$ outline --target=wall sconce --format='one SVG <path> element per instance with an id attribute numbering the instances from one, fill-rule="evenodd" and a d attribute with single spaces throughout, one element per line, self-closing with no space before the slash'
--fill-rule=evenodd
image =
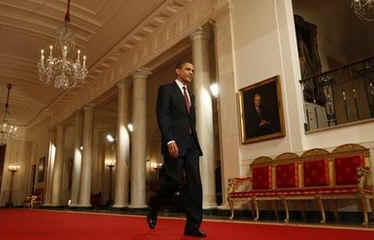
<path id="1" fill-rule="evenodd" d="M 134 127 L 133 124 L 129 123 L 128 125 L 128 129 L 131 133 L 132 132 L 134 131 Z"/>
<path id="2" fill-rule="evenodd" d="M 110 168 L 114 167 L 116 163 L 116 160 L 114 159 L 106 159 L 105 162 L 105 166 L 109 167 Z"/>
<path id="3" fill-rule="evenodd" d="M 111 143 L 112 143 L 116 140 L 115 139 L 111 134 L 107 134 L 106 136 L 106 140 Z"/>
<path id="4" fill-rule="evenodd" d="M 13 165 L 8 165 L 8 170 L 12 172 L 17 172 L 20 168 L 20 166 L 15 164 L 11 164 Z"/>
<path id="5" fill-rule="evenodd" d="M 106 159 L 105 162 L 105 167 L 106 165 L 109 169 L 109 199 L 107 204 L 110 205 L 114 204 L 113 203 L 113 201 L 112 194 L 113 196 L 112 189 L 112 183 L 113 167 L 115 166 L 116 162 L 116 160 L 114 159 Z"/>
<path id="6" fill-rule="evenodd" d="M 8 165 L 8 169 L 11 173 L 10 180 L 10 188 L 9 197 L 7 205 L 9 207 L 13 207 L 12 196 L 13 188 L 12 190 L 13 186 L 13 179 L 16 172 L 20 169 L 20 165 L 16 164 L 10 164 L 12 165 Z"/>
<path id="7" fill-rule="evenodd" d="M 210 90 L 212 94 L 214 97 L 218 97 L 219 93 L 219 87 L 217 83 L 214 83 L 210 85 Z"/>
<path id="8" fill-rule="evenodd" d="M 154 161 L 150 162 L 150 168 L 155 169 L 161 168 L 163 164 L 162 163 L 152 162 Z"/>

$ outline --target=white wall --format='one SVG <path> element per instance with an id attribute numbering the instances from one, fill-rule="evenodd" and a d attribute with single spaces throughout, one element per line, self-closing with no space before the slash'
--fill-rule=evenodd
<path id="1" fill-rule="evenodd" d="M 293 22 L 293 16 L 291 0 L 280 1 L 272 0 L 255 1 L 233 0 L 233 16 L 237 77 L 237 90 L 276 75 L 280 75 L 286 127 L 286 137 L 279 139 L 272 140 L 240 146 L 240 161 L 250 160 L 263 154 L 272 156 L 289 151 L 298 152 L 317 147 L 332 147 L 347 143 L 362 143 L 374 141 L 374 124 L 370 123 L 305 135 L 303 127 L 304 120 L 303 113 L 303 97 L 299 84 L 300 76 Z"/>
<path id="2" fill-rule="evenodd" d="M 300 115 L 302 99 L 298 92 L 300 87 L 297 80 L 296 75 L 298 71 L 293 61 L 296 53 L 296 42 L 295 37 L 290 34 L 293 17 L 288 13 L 290 6 L 288 1 L 279 1 L 271 0 L 257 1 L 233 0 L 233 21 L 235 45 L 235 55 L 237 75 L 237 90 L 277 75 L 280 75 L 285 120 L 286 136 L 283 138 L 245 145 L 239 146 L 241 164 L 247 164 L 253 159 L 261 155 L 275 156 L 277 154 L 289 151 L 300 151 L 302 148 L 302 138 L 301 133 L 303 129 L 303 125 L 302 114 Z M 242 171 L 242 175 L 247 173 Z"/>

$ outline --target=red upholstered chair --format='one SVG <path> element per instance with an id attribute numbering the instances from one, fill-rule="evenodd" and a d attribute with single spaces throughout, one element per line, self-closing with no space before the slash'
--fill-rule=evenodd
<path id="1" fill-rule="evenodd" d="M 231 210 L 231 218 L 235 217 L 234 216 L 234 206 L 235 202 L 240 201 L 249 201 L 253 200 L 253 202 L 260 198 L 264 196 L 269 196 L 273 190 L 273 182 L 272 165 L 273 159 L 266 157 L 262 156 L 257 158 L 251 163 L 250 168 L 251 176 L 244 178 L 235 178 L 229 179 L 228 188 L 228 202 L 230 206 Z M 259 212 L 256 206 L 256 221 L 259 217 Z M 252 209 L 252 213 L 254 213 L 253 208 Z"/>
<path id="2" fill-rule="evenodd" d="M 335 199 L 359 199 L 359 205 L 362 205 L 363 213 L 363 224 L 368 226 L 368 200 L 370 200 L 373 208 L 374 207 L 374 203 L 372 179 L 370 175 L 372 171 L 370 164 L 369 149 L 357 144 L 347 144 L 337 147 L 331 154 L 331 159 L 333 162 L 333 172 L 335 177 L 332 190 L 333 194 L 328 195 L 334 195 Z"/>
<path id="3" fill-rule="evenodd" d="M 354 155 L 352 156 L 339 156 L 334 159 L 335 169 L 335 182 L 337 186 L 342 185 L 357 185 L 359 182 L 359 177 L 357 173 L 357 169 L 361 167 L 361 168 L 364 167 L 364 157 L 361 155 Z"/>
<path id="4" fill-rule="evenodd" d="M 268 165 L 257 167 L 252 167 L 252 185 L 254 190 L 268 190 L 272 189 L 272 167 L 270 164 L 266 164 Z"/>
<path id="5" fill-rule="evenodd" d="M 303 174 L 302 182 L 304 187 L 322 187 L 331 185 L 329 166 L 329 152 L 323 149 L 316 148 L 307 151 L 301 156 L 302 160 L 302 176 Z"/>
<path id="6" fill-rule="evenodd" d="M 299 162 L 300 158 L 297 154 L 293 153 L 283 153 L 276 157 L 275 162 L 275 175 L 276 183 L 275 185 L 277 190 L 285 188 L 292 188 L 299 187 Z"/>
<path id="7" fill-rule="evenodd" d="M 283 221 L 288 222 L 289 220 L 289 213 L 287 199 L 291 199 L 289 197 L 292 192 L 300 186 L 299 181 L 299 164 L 300 158 L 297 154 L 288 152 L 279 155 L 275 158 L 274 162 L 275 174 L 275 190 L 278 196 L 282 201 L 286 212 L 286 217 Z M 278 219 L 278 211 L 277 206 L 275 201 L 273 204 L 275 213 Z"/>
<path id="8" fill-rule="evenodd" d="M 283 164 L 278 164 L 276 167 L 276 185 L 277 189 L 282 188 L 293 188 L 298 187 L 299 178 L 298 173 L 298 165 L 297 161 L 292 161 L 294 162 Z"/>
<path id="9" fill-rule="evenodd" d="M 330 181 L 329 180 L 329 169 L 327 155 L 325 156 L 321 156 L 321 159 L 314 160 L 310 161 L 304 161 L 303 164 L 303 178 L 304 186 L 307 187 L 311 187 L 328 186 Z"/>

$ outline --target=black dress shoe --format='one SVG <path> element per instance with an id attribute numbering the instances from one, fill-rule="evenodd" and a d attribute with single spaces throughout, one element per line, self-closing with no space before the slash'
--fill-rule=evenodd
<path id="1" fill-rule="evenodd" d="M 185 229 L 184 234 L 186 236 L 190 236 L 199 238 L 203 238 L 207 237 L 207 234 L 203 232 L 202 233 L 199 229 L 195 228 L 193 229 Z"/>
<path id="2" fill-rule="evenodd" d="M 151 211 L 147 214 L 147 222 L 150 229 L 154 229 L 157 223 L 157 214 L 156 214 Z"/>

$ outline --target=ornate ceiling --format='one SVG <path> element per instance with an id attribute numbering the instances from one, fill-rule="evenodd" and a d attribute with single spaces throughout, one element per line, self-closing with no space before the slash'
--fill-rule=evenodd
<path id="1" fill-rule="evenodd" d="M 67 0 L 0 0 L 0 9 L 0 113 L 2 115 L 6 99 L 6 84 L 12 82 L 13 86 L 10 96 L 9 106 L 10 114 L 10 122 L 22 126 L 30 126 L 45 113 L 47 109 L 57 103 L 64 104 L 69 104 L 69 91 L 58 90 L 39 82 L 36 65 L 40 55 L 40 49 L 46 49 L 54 40 L 55 30 L 63 24 Z M 90 74 L 88 82 L 93 79 L 101 72 L 111 67 L 117 61 L 120 54 L 127 49 L 132 48 L 146 36 L 154 31 L 161 25 L 165 23 L 166 19 L 175 14 L 192 0 L 101 0 L 72 0 L 70 13 L 73 30 L 76 35 L 77 42 L 83 53 L 87 55 Z"/>

